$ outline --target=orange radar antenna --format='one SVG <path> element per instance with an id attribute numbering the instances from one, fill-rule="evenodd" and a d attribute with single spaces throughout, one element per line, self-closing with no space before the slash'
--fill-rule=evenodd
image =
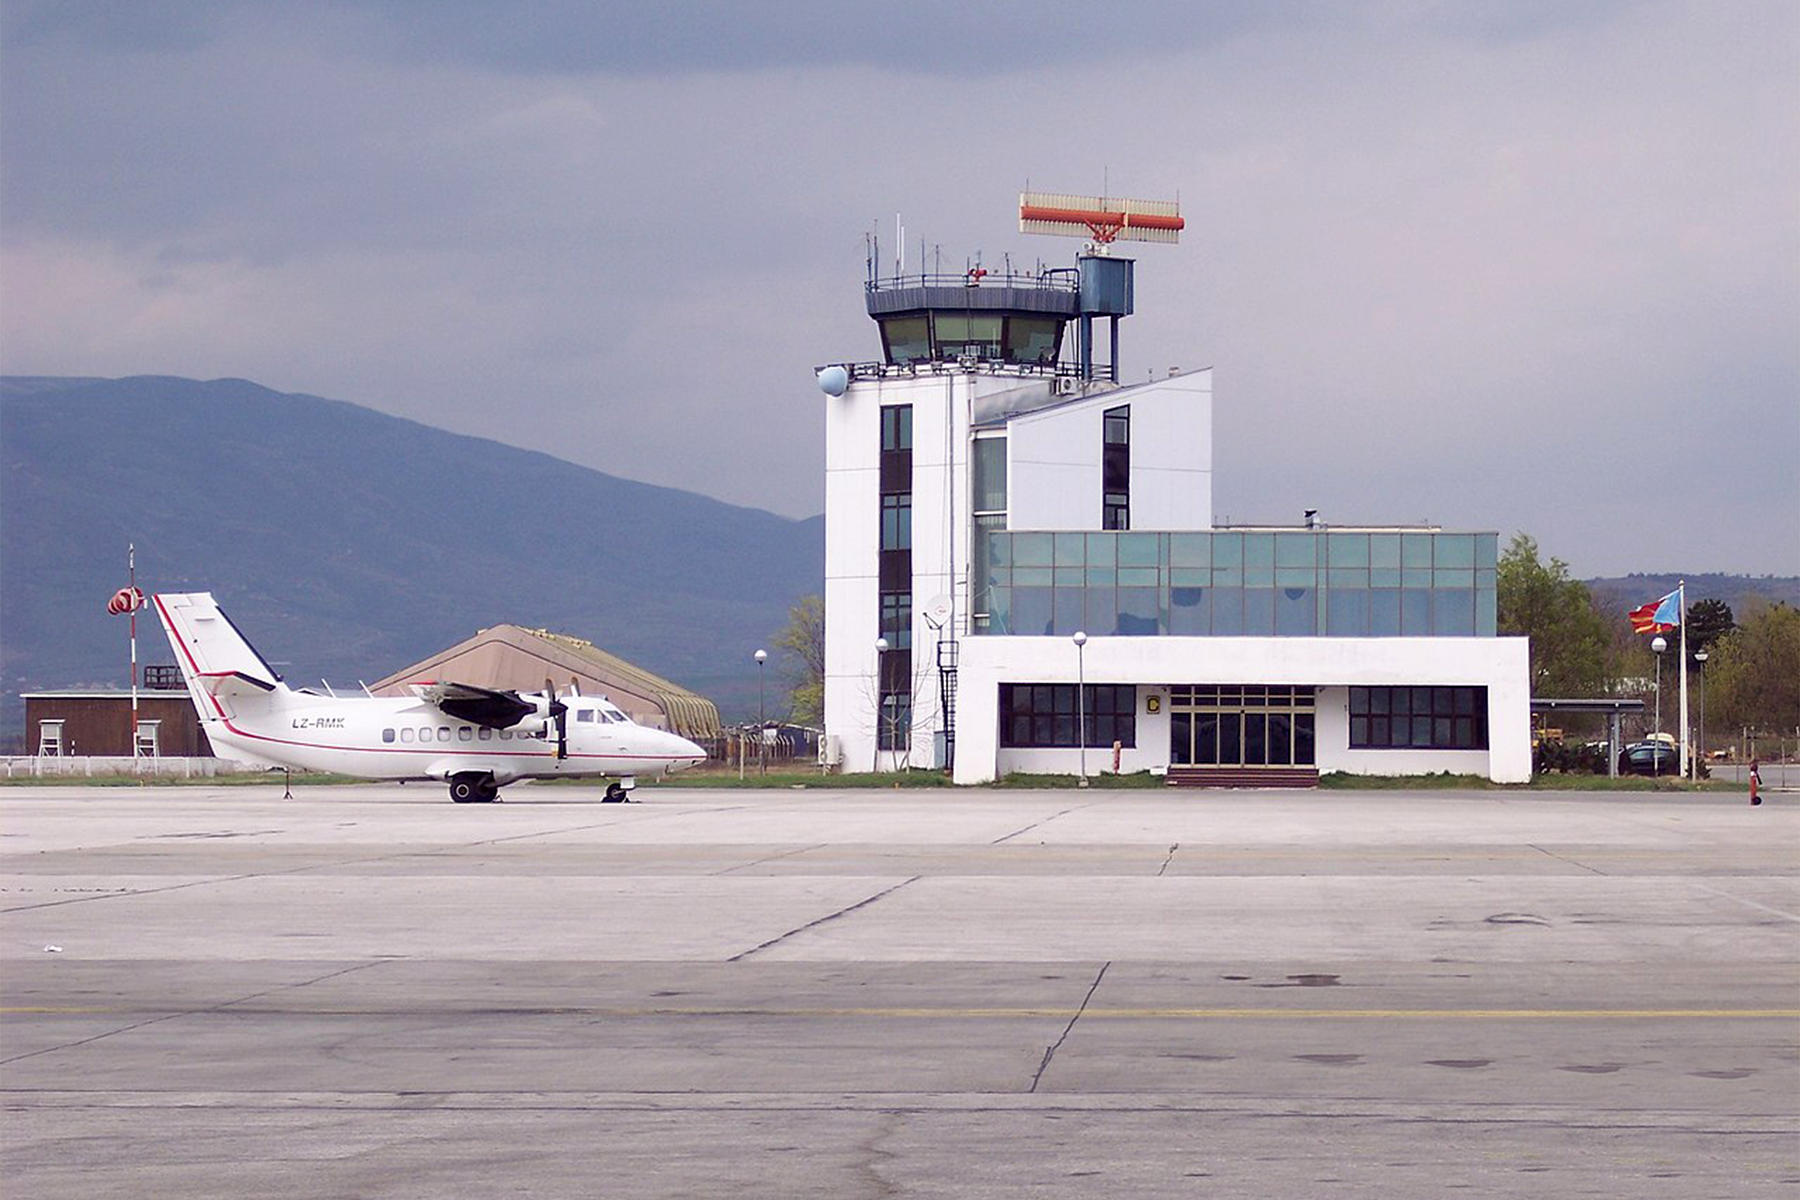
<path id="1" fill-rule="evenodd" d="M 1089 237 L 1098 245 L 1106 245 L 1116 240 L 1176 243 L 1185 224 L 1176 201 L 1141 200 L 1022 191 L 1020 195 L 1020 232 Z"/>

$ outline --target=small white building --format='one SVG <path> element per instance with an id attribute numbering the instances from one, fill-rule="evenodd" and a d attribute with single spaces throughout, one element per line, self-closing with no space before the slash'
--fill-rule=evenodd
<path id="1" fill-rule="evenodd" d="M 846 770 L 951 765 L 958 783 L 1026 772 L 1169 771 L 1177 781 L 1226 784 L 1311 783 L 1321 771 L 1390 774 L 1457 772 L 1521 782 L 1531 774 L 1527 641 L 1495 636 L 1496 533 L 1396 527 L 1214 527 L 1212 519 L 1212 373 L 1205 369 L 1129 385 L 1117 381 L 1117 320 L 1131 311 L 1131 260 L 1090 251 L 1070 270 L 1008 276 L 869 278 L 865 296 L 882 335 L 883 360 L 821 369 L 826 402 L 826 754 Z M 1111 319 L 1114 363 L 1093 363 L 1092 321 Z M 1064 332 L 1073 326 L 1076 358 L 1064 357 Z"/>

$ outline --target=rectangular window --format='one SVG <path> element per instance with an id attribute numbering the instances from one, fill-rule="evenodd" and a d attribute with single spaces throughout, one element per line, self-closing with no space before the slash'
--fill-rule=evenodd
<path id="1" fill-rule="evenodd" d="M 881 498 L 881 550 L 902 550 L 911 548 L 911 492 L 899 493 L 884 493 Z"/>
<path id="2" fill-rule="evenodd" d="M 1075 748 L 1077 721 L 1085 721 L 1085 743 L 1089 748 L 1110 749 L 1115 740 L 1125 748 L 1135 748 L 1136 687 L 1131 685 L 1088 685 L 1078 703 L 1076 684 L 1002 684 L 1000 694 L 1001 745 L 1013 748 Z"/>
<path id="3" fill-rule="evenodd" d="M 1486 687 L 1355 687 L 1349 693 L 1350 749 L 1381 749 L 1386 748 L 1484 750 L 1488 748 Z"/>
<path id="4" fill-rule="evenodd" d="M 394 743 L 396 740 L 396 731 L 392 728 L 385 728 L 382 733 L 382 739 L 384 743 Z"/>
<path id="5" fill-rule="evenodd" d="M 886 451 L 912 450 L 912 407 L 907 405 L 885 407 L 881 409 L 881 450 Z"/>
<path id="6" fill-rule="evenodd" d="M 911 617 L 912 595 L 910 591 L 881 592 L 880 635 L 887 640 L 889 647 L 896 650 L 910 649 L 911 644 L 912 621 Z"/>
<path id="7" fill-rule="evenodd" d="M 1010 362 L 1046 365 L 1056 361 L 1063 322 L 1057 318 L 1022 317 L 1017 315 L 1006 318 L 1005 343 L 1005 359 Z"/>
<path id="8" fill-rule="evenodd" d="M 912 317 L 892 317 L 881 320 L 880 325 L 889 363 L 902 364 L 930 358 L 929 328 L 927 318 L 922 316 Z"/>
<path id="9" fill-rule="evenodd" d="M 1103 497 L 1102 530 L 1129 530 L 1130 524 L 1130 410 L 1128 405 L 1104 411 L 1103 419 L 1102 476 Z"/>
<path id="10" fill-rule="evenodd" d="M 903 692 L 886 691 L 881 695 L 879 726 L 879 749 L 886 751 L 900 751 L 910 748 L 911 718 L 911 696 Z"/>
<path id="11" fill-rule="evenodd" d="M 1008 509 L 1007 490 L 1007 439 L 1003 437 L 988 437 L 975 439 L 972 452 L 973 490 L 973 513 L 1003 513 Z"/>

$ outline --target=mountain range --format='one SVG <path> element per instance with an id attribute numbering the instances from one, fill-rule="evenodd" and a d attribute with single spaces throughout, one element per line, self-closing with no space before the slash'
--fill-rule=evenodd
<path id="1" fill-rule="evenodd" d="M 792 602 L 823 587 L 823 517 L 797 520 L 618 477 L 490 440 L 461 436 L 345 402 L 275 391 L 241 379 L 202 381 L 154 375 L 114 379 L 0 376 L 0 735 L 20 733 L 23 690 L 129 682 L 126 619 L 107 615 L 106 599 L 127 581 L 127 545 L 136 544 L 137 580 L 144 591 L 210 590 L 267 658 L 298 686 L 324 677 L 340 688 L 376 679 L 502 621 L 573 634 L 718 701 L 727 719 L 755 714 L 758 681 L 752 655 L 784 626 Z M 139 616 L 140 662 L 172 661 L 160 626 Z M 771 705 L 784 692 L 770 675 Z"/>
<path id="2" fill-rule="evenodd" d="M 728 721 L 755 716 L 759 699 L 754 650 L 770 646 L 795 599 L 823 589 L 823 517 L 798 520 L 616 477 L 539 453 L 441 430 L 345 402 L 271 390 L 247 381 L 144 376 L 119 379 L 0 376 L 0 744 L 22 734 L 22 690 L 128 683 L 126 621 L 106 614 L 106 599 L 126 582 L 126 546 L 136 544 L 139 585 L 146 591 L 210 590 L 263 653 L 298 686 L 325 678 L 341 688 L 383 676 L 503 621 L 575 635 L 716 700 Z M 1749 596 L 1800 605 L 1800 578 L 1688 575 L 1689 599 L 1721 598 L 1741 613 Z M 1623 611 L 1674 589 L 1674 574 L 1636 574 L 1587 582 L 1604 605 Z M 170 663 L 170 650 L 154 619 L 140 620 L 140 662 Z M 779 655 L 767 678 L 769 713 L 785 711 Z"/>

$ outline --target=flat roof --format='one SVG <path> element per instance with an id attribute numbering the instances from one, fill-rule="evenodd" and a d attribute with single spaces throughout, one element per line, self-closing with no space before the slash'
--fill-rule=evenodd
<path id="1" fill-rule="evenodd" d="M 133 693 L 129 688 L 106 689 L 96 688 L 72 688 L 68 689 L 50 689 L 18 693 L 22 699 L 60 698 L 119 698 L 130 699 Z M 140 687 L 135 694 L 141 699 L 189 699 L 189 694 L 186 689 L 156 689 Z"/>

